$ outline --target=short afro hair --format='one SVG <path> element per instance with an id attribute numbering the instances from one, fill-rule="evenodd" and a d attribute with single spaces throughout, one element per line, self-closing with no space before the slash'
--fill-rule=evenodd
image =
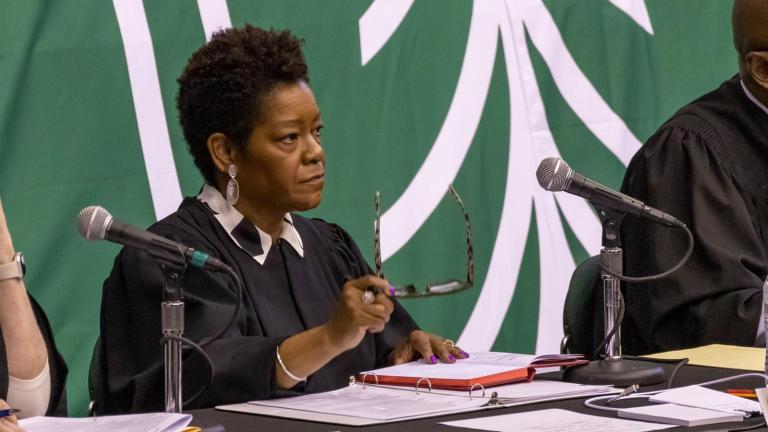
<path id="1" fill-rule="evenodd" d="M 244 147 L 251 132 L 263 113 L 262 99 L 278 86 L 303 81 L 309 83 L 307 66 L 301 48 L 303 41 L 288 31 L 264 30 L 247 24 L 242 28 L 230 28 L 215 33 L 210 41 L 192 55 L 178 80 L 179 88 L 176 102 L 181 125 L 187 145 L 196 165 L 208 184 L 216 185 L 215 167 L 208 151 L 207 142 L 209 136 L 217 132 L 224 134 L 237 145 Z"/>

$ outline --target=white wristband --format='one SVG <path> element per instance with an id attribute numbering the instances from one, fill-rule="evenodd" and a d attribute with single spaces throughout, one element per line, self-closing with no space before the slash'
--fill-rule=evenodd
<path id="1" fill-rule="evenodd" d="M 280 346 L 276 347 L 276 357 L 279 364 L 283 371 L 287 376 L 293 380 L 300 382 L 306 381 L 307 377 L 299 377 L 290 372 L 285 365 L 280 355 L 279 351 L 279 347 Z"/>

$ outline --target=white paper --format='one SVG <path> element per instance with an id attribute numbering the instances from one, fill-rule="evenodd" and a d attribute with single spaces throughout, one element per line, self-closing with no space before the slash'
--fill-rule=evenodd
<path id="1" fill-rule="evenodd" d="M 534 379 L 534 381 L 514 383 L 491 387 L 484 390 L 476 389 L 472 392 L 473 397 L 478 397 L 484 395 L 488 398 L 492 392 L 496 392 L 498 398 L 502 404 L 512 403 L 535 400 L 547 400 L 551 398 L 561 398 L 565 396 L 581 397 L 583 396 L 616 393 L 619 393 L 621 390 L 608 385 L 590 385 L 571 383 L 558 381 L 540 380 Z M 447 394 L 469 396 L 469 391 L 461 391 L 437 389 L 433 389 L 433 393 Z"/>
<path id="2" fill-rule="evenodd" d="M 744 417 L 739 413 L 729 413 L 725 412 L 693 407 L 683 406 L 675 404 L 655 404 L 653 405 L 620 409 L 617 416 L 625 418 L 692 427 L 718 423 L 743 421 Z"/>
<path id="3" fill-rule="evenodd" d="M 768 388 L 756 388 L 755 392 L 758 398 L 758 400 L 767 423 L 768 423 Z"/>
<path id="4" fill-rule="evenodd" d="M 651 402 L 666 403 L 671 403 L 686 406 L 696 407 L 734 413 L 734 412 L 743 414 L 751 412 L 762 412 L 758 402 L 696 385 L 683 387 L 669 390 L 656 394 L 650 398 Z"/>
<path id="5" fill-rule="evenodd" d="M 193 416 L 186 414 L 160 413 L 150 413 L 148 414 L 140 414 L 79 418 L 45 417 L 33 417 L 20 420 L 19 425 L 27 432 L 56 432 L 67 431 L 90 432 L 133 432 L 137 431 L 148 432 L 179 432 L 191 422 Z"/>
<path id="6" fill-rule="evenodd" d="M 499 399 L 526 399 L 536 397 L 574 394 L 587 395 L 617 392 L 622 391 L 608 385 L 587 385 L 556 381 L 540 380 L 532 380 L 534 381 L 509 384 L 493 387 L 486 391 L 496 391 Z"/>
<path id="7" fill-rule="evenodd" d="M 549 381 L 535 381 L 495 387 L 485 392 L 484 398 L 481 391 L 474 391 L 471 400 L 467 391 L 435 390 L 431 392 L 422 391 L 416 396 L 414 389 L 397 386 L 382 386 L 366 385 L 363 392 L 361 384 L 344 389 L 323 394 L 327 396 L 310 395 L 240 404 L 216 406 L 222 410 L 330 423 L 360 426 L 486 409 L 501 408 L 501 405 L 493 407 L 487 406 L 492 391 L 499 391 L 501 395 L 500 402 L 505 406 L 523 405 L 548 400 L 563 399 L 621 391 L 608 386 L 595 386 Z"/>
<path id="8" fill-rule="evenodd" d="M 420 360 L 399 365 L 382 368 L 367 373 L 385 376 L 410 377 L 426 377 L 436 379 L 471 379 L 504 372 L 529 366 L 536 356 L 531 355 L 489 352 L 471 353 L 470 357 L 465 359 L 457 359 L 456 363 L 442 363 L 430 364 Z M 374 377 L 366 377 L 366 381 L 370 380 L 375 381 Z"/>
<path id="9" fill-rule="evenodd" d="M 510 368 L 528 367 L 537 357 L 534 355 L 497 352 L 473 352 L 469 358 L 463 360 L 464 363 L 477 365 L 482 364 L 500 366 L 506 366 Z"/>
<path id="10" fill-rule="evenodd" d="M 536 411 L 478 418 L 447 422 L 443 422 L 444 425 L 498 432 L 514 432 L 521 431 L 544 432 L 602 432 L 606 431 L 641 432 L 670 428 L 675 426 L 661 424 L 595 416 L 558 409 L 548 409 Z"/>
<path id="11" fill-rule="evenodd" d="M 417 393 L 411 388 L 401 388 L 397 389 L 385 387 L 355 385 L 332 391 L 293 397 L 249 402 L 249 404 L 313 412 L 348 416 L 380 420 L 389 420 L 433 414 L 458 412 L 478 407 L 488 401 L 484 399 L 431 394 L 425 391 Z"/>

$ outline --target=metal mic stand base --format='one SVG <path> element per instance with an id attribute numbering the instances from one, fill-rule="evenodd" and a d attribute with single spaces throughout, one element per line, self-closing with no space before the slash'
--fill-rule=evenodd
<path id="1" fill-rule="evenodd" d="M 569 367 L 563 372 L 563 381 L 585 384 L 610 384 L 616 386 L 626 387 L 636 384 L 643 386 L 659 384 L 666 380 L 665 370 L 659 365 L 650 362 L 622 359 L 616 360 L 597 360 L 581 366 Z"/>
<path id="2" fill-rule="evenodd" d="M 596 206 L 603 226 L 602 250 L 600 255 L 601 265 L 600 277 L 602 281 L 604 328 L 605 339 L 604 348 L 605 359 L 593 361 L 586 365 L 568 368 L 563 373 L 563 381 L 587 384 L 608 384 L 627 387 L 634 384 L 643 385 L 657 384 L 665 381 L 665 373 L 661 366 L 642 361 L 622 359 L 621 344 L 620 311 L 623 310 L 620 280 L 616 275 L 623 274 L 623 254 L 620 237 L 620 226 L 624 217 L 624 213 L 605 210 Z"/>

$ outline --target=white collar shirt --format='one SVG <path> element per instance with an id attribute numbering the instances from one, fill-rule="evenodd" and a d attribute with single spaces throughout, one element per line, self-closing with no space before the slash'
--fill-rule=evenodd
<path id="1" fill-rule="evenodd" d="M 235 243 L 262 266 L 272 245 L 271 236 L 247 220 L 236 208 L 229 204 L 217 189 L 209 185 L 205 185 L 197 199 L 209 207 L 213 212 L 214 216 Z M 279 237 L 291 245 L 301 258 L 304 252 L 302 240 L 294 226 L 292 217 L 290 213 L 286 213 L 283 219 L 281 232 Z"/>

